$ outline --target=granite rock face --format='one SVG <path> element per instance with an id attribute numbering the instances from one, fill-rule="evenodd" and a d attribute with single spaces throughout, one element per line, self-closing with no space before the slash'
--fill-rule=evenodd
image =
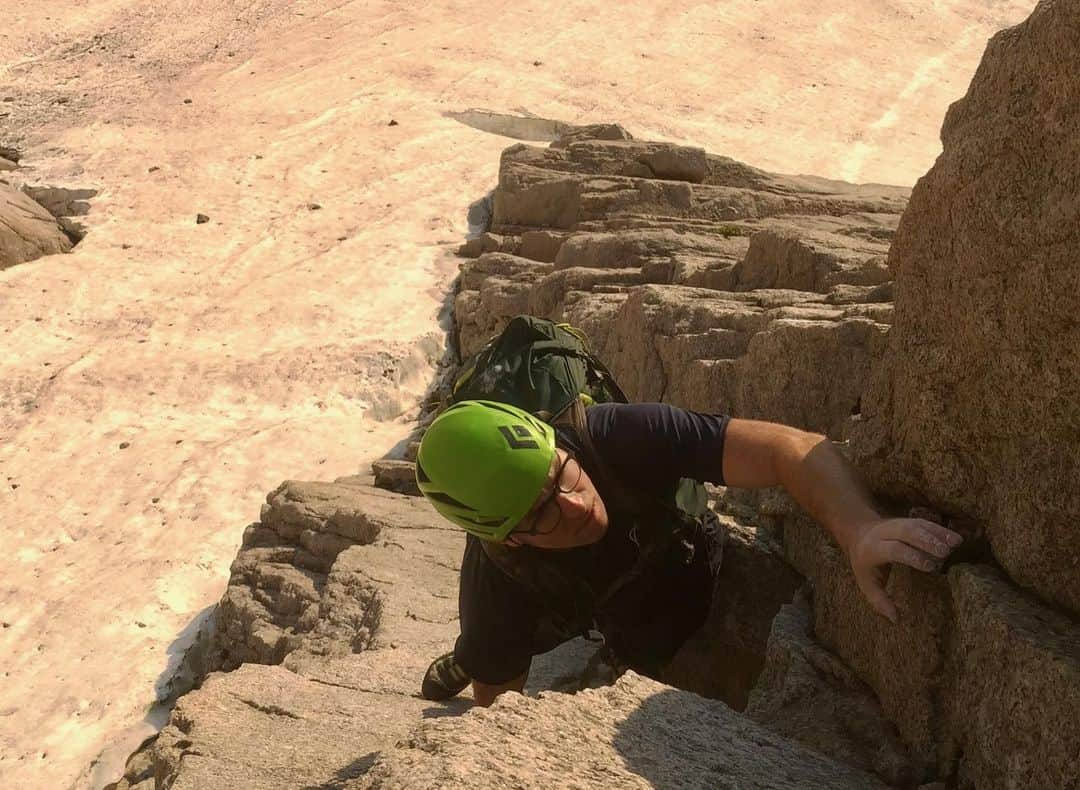
<path id="1" fill-rule="evenodd" d="M 54 217 L 40 204 L 24 193 L 4 183 L 0 183 L 0 270 L 47 255 L 71 251 L 72 243 Z"/>
<path id="2" fill-rule="evenodd" d="M 380 751 L 389 748 L 425 718 L 459 715 L 471 706 L 471 691 L 442 704 L 420 698 L 421 681 L 430 661 L 450 648 L 458 633 L 457 584 L 463 537 L 459 529 L 442 522 L 423 500 L 374 488 L 363 476 L 325 483 L 287 482 L 270 494 L 260 523 L 250 527 L 217 616 L 227 622 L 214 633 L 217 667 L 196 690 L 181 697 L 161 734 L 131 759 L 117 790 L 161 788 L 216 790 L 221 788 L 342 787 L 367 771 Z M 535 659 L 526 692 L 554 690 L 573 692 L 611 681 L 611 669 L 597 656 L 599 645 L 579 638 Z M 277 541 L 272 554 L 250 536 L 261 533 L 263 542 Z M 277 580 L 297 577 L 307 583 L 280 584 Z M 377 623 L 371 616 L 373 601 L 377 606 Z"/>
<path id="3" fill-rule="evenodd" d="M 1078 232 L 1080 5 L 1044 0 L 1027 23 L 994 38 L 967 97 L 951 109 L 943 132 L 944 154 L 912 194 L 898 188 L 773 175 L 693 147 L 638 141 L 615 124 L 573 129 L 546 148 L 518 144 L 505 150 L 484 230 L 466 243 L 455 304 L 457 349 L 472 353 L 520 312 L 581 326 L 631 398 L 792 424 L 836 439 L 878 493 L 883 514 L 934 519 L 964 534 L 966 543 L 935 573 L 892 567 L 886 587 L 900 614 L 896 626 L 875 615 L 859 593 L 841 550 L 781 492 L 719 492 L 728 544 L 709 619 L 673 662 L 664 680 L 725 700 L 734 707 L 628 673 L 611 686 L 575 694 L 503 695 L 492 708 L 470 710 L 468 699 L 432 706 L 415 696 L 426 662 L 448 649 L 458 631 L 456 589 L 461 536 L 420 500 L 369 487 L 365 478 L 282 485 L 248 531 L 221 609 L 217 667 L 228 668 L 182 699 L 158 741 L 133 759 L 122 787 L 602 787 L 834 787 L 1079 788 L 1080 700 L 1080 477 L 1080 372 Z M 610 681 L 591 642 L 579 641 L 535 662 L 527 692 L 581 689 Z M 410 467 L 404 462 L 379 466 L 384 486 L 405 485 Z M 419 425 L 430 423 L 440 398 L 432 395 Z"/>
<path id="4" fill-rule="evenodd" d="M 575 696 L 545 693 L 537 699 L 505 694 L 490 709 L 477 709 L 453 721 L 443 719 L 426 722 L 410 738 L 380 756 L 356 788 L 407 788 L 411 789 L 539 787 L 620 788 L 860 788 L 886 787 L 872 776 L 832 760 L 773 733 L 730 710 L 726 705 L 668 687 L 629 672 L 608 688 L 586 691 Z"/>
<path id="5" fill-rule="evenodd" d="M 916 187 L 891 251 L 890 266 L 895 276 L 895 315 L 887 352 L 864 401 L 863 422 L 854 433 L 855 454 L 880 491 L 921 500 L 948 514 L 963 514 L 979 522 L 996 558 L 1016 582 L 1080 615 L 1080 410 L 1076 404 L 1080 385 L 1080 256 L 1080 83 L 1075 66 L 1080 56 L 1080 4 L 1041 2 L 1027 21 L 992 38 L 966 96 L 951 107 L 942 128 L 943 153 Z"/>
<path id="6" fill-rule="evenodd" d="M 885 716 L 871 690 L 847 665 L 812 639 L 812 614 L 804 605 L 784 605 L 773 621 L 764 670 L 752 692 L 746 712 L 749 717 L 776 732 L 849 764 L 877 774 L 893 786 L 910 786 L 921 773 L 919 766 L 913 763 L 895 727 Z"/>
<path id="7" fill-rule="evenodd" d="M 211 649 L 211 670 L 231 670 L 245 662 L 276 664 L 297 648 L 324 654 L 360 651 L 369 647 L 375 638 L 381 618 L 382 599 L 378 589 L 367 576 L 364 569 L 341 555 L 347 548 L 376 542 L 384 525 L 405 516 L 418 525 L 426 522 L 427 510 L 368 489 L 360 497 L 354 485 L 287 481 L 268 495 L 261 521 L 248 527 L 225 594 L 219 606 L 217 626 Z"/>
<path id="8" fill-rule="evenodd" d="M 1076 744 L 1080 743 L 1080 720 L 1074 715 L 1080 694 L 1080 624 L 1072 616 L 1052 609 L 964 548 L 944 573 L 926 573 L 894 565 L 886 587 L 900 614 L 895 626 L 874 614 L 862 598 L 839 549 L 807 517 L 795 513 L 792 502 L 787 515 L 779 515 L 776 501 L 767 506 L 784 528 L 784 552 L 791 563 L 807 577 L 813 589 L 813 636 L 845 663 L 874 692 L 886 717 L 895 724 L 911 758 L 908 763 L 915 779 L 951 778 L 964 788 L 1076 787 Z M 769 674 L 773 658 L 768 656 L 764 676 Z"/>
<path id="9" fill-rule="evenodd" d="M 478 349 L 515 314 L 526 313 L 568 321 L 588 331 L 593 346 L 633 400 L 663 400 L 690 408 L 782 421 L 842 439 L 852 413 L 858 411 L 873 361 L 880 357 L 892 313 L 885 260 L 908 190 L 774 175 L 696 149 L 627 139 L 584 140 L 545 149 L 516 144 L 503 153 L 491 232 L 464 245 L 460 253 L 475 260 L 464 264 L 455 301 L 460 351 L 466 355 Z M 663 174 L 656 175 L 657 161 L 682 164 Z"/>
<path id="10" fill-rule="evenodd" d="M 661 679 L 670 685 L 723 701 L 736 710 L 743 711 L 766 663 L 766 651 L 774 618 L 804 581 L 784 559 L 782 548 L 769 531 L 740 523 L 730 516 L 721 516 L 721 524 L 726 533 L 721 571 L 718 575 L 709 614 L 703 626 L 687 640 L 665 669 Z"/>
<path id="11" fill-rule="evenodd" d="M 960 786 L 980 788 L 1031 787 L 1080 788 L 1080 720 L 1075 713 L 1080 709 L 1080 623 L 1045 607 L 1033 597 L 1015 588 L 998 570 L 982 565 L 960 565 L 949 571 L 948 580 L 957 626 L 950 647 L 948 662 L 950 680 L 944 753 L 957 763 Z"/>

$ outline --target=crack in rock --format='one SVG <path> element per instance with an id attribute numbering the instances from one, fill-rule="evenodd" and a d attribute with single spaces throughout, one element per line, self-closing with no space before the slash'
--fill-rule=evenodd
<path id="1" fill-rule="evenodd" d="M 276 705 L 261 703 L 245 698 L 238 698 L 239 701 L 261 712 L 271 715 L 282 716 L 298 720 L 305 718 Z"/>

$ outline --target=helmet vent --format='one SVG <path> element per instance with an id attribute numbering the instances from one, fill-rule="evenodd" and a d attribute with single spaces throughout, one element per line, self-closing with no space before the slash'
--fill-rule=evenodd
<path id="1" fill-rule="evenodd" d="M 465 504 L 442 492 L 431 492 L 427 494 L 428 498 L 450 506 L 468 510 L 472 510 L 472 508 Z"/>
<path id="2" fill-rule="evenodd" d="M 500 518 L 490 519 L 474 518 L 476 519 L 469 518 L 471 519 L 465 519 L 479 527 L 490 528 L 498 528 L 504 523 L 505 519 Z"/>
<path id="3" fill-rule="evenodd" d="M 480 401 L 487 408 L 504 413 L 514 418 L 519 418 L 519 414 L 512 410 L 494 402 L 488 401 Z"/>

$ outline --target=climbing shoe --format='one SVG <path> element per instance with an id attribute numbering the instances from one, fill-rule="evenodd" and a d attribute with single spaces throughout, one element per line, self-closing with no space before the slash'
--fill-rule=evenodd
<path id="1" fill-rule="evenodd" d="M 429 667 L 424 677 L 422 685 L 422 695 L 424 699 L 434 701 L 442 701 L 452 698 L 462 691 L 470 682 L 470 678 L 464 670 L 455 660 L 453 650 L 434 660 Z"/>

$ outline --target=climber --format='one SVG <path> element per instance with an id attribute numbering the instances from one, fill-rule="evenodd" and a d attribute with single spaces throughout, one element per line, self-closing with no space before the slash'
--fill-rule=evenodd
<path id="1" fill-rule="evenodd" d="M 418 450 L 417 479 L 422 492 L 440 514 L 469 533 L 461 566 L 459 601 L 461 632 L 453 651 L 432 663 L 422 689 L 427 699 L 447 699 L 472 682 L 476 704 L 486 706 L 505 690 L 522 691 L 533 657 L 595 627 L 618 664 L 655 677 L 683 642 L 705 621 L 717 568 L 715 519 L 688 519 L 684 509 L 661 505 L 683 477 L 730 487 L 759 488 L 780 485 L 831 534 L 847 556 L 862 594 L 879 614 L 895 623 L 898 614 L 883 587 L 890 562 L 930 571 L 962 541 L 958 533 L 923 519 L 882 517 L 847 464 L 826 437 L 779 424 L 693 412 L 662 404 L 601 404 L 588 408 L 584 431 L 550 425 L 511 405 L 469 400 L 448 408 L 428 429 Z"/>

